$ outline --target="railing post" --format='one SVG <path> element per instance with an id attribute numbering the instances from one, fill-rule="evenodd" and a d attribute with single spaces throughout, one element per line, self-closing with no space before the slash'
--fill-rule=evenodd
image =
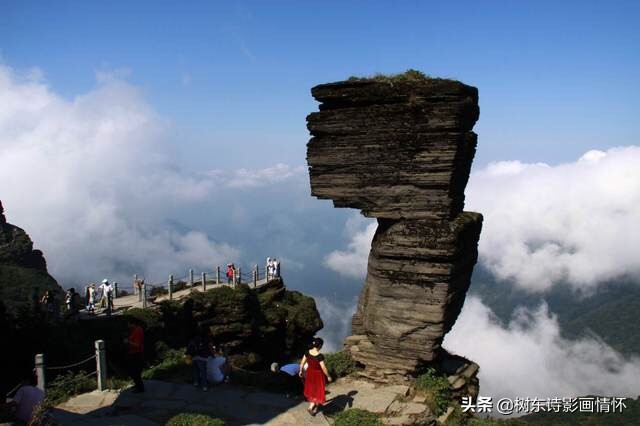
<path id="1" fill-rule="evenodd" d="M 233 270 L 232 279 L 232 284 L 233 288 L 235 288 L 237 283 L 237 274 L 238 270 L 234 268 Z"/>
<path id="2" fill-rule="evenodd" d="M 172 294 L 173 288 L 173 277 L 172 273 L 169 277 L 168 284 L 168 288 L 169 300 L 172 300 L 173 296 Z"/>
<path id="3" fill-rule="evenodd" d="M 96 340 L 95 343 L 95 353 L 97 372 L 97 390 L 103 391 L 107 389 L 107 366 L 106 357 L 105 344 L 104 340 Z"/>
<path id="4" fill-rule="evenodd" d="M 45 361 L 44 354 L 35 354 L 35 367 L 37 378 L 37 387 L 44 392 L 46 387 L 45 366 Z"/>
<path id="5" fill-rule="evenodd" d="M 190 269 L 189 272 L 189 283 L 192 288 L 194 284 L 194 273 L 193 269 Z"/>
<path id="6" fill-rule="evenodd" d="M 257 265 L 253 272 L 253 284 L 254 290 L 257 287 Z"/>
<path id="7" fill-rule="evenodd" d="M 206 291 L 206 273 L 203 272 L 201 276 L 201 281 L 203 289 L 203 292 Z"/>
<path id="8" fill-rule="evenodd" d="M 143 309 L 147 307 L 147 299 L 146 286 L 147 286 L 146 282 L 143 282 L 142 287 L 141 296 L 142 294 L 142 307 Z"/>
<path id="9" fill-rule="evenodd" d="M 134 275 L 133 286 L 132 284 L 134 295 L 139 294 L 139 290 L 136 285 L 138 280 L 138 276 L 139 275 L 135 274 Z"/>
<path id="10" fill-rule="evenodd" d="M 118 295 L 118 283 L 116 282 L 114 282 L 114 299 L 117 299 Z"/>
<path id="11" fill-rule="evenodd" d="M 220 266 L 217 266 L 216 269 L 216 284 L 220 284 Z"/>

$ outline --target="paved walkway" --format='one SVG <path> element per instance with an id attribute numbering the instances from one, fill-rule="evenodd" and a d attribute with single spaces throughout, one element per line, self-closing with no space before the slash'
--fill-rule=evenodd
<path id="1" fill-rule="evenodd" d="M 64 425 L 115 426 L 123 425 L 132 426 L 151 426 L 164 425 L 169 418 L 179 413 L 188 412 L 201 413 L 224 419 L 228 426 L 253 425 L 287 426 L 310 425 L 329 425 L 331 421 L 321 413 L 312 418 L 306 411 L 307 404 L 301 397 L 288 398 L 284 395 L 249 388 L 230 385 L 220 385 L 205 392 L 188 384 L 177 384 L 158 381 L 144 381 L 147 391 L 142 394 L 134 394 L 129 389 L 122 392 L 108 391 L 104 392 L 96 391 L 77 396 L 56 408 L 54 418 Z M 405 386 L 396 386 L 380 388 L 365 382 L 340 380 L 329 387 L 325 409 L 328 414 L 335 413 L 351 407 L 365 409 L 382 414 L 400 397 L 404 396 L 409 389 Z"/>

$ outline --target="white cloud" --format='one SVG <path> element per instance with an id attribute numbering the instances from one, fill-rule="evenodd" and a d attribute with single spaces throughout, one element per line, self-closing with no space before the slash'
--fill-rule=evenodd
<path id="1" fill-rule="evenodd" d="M 65 99 L 55 93 L 33 71 L 24 77 L 6 66 L 0 66 L 0 168 L 0 196 L 10 221 L 26 229 L 38 248 L 43 249 L 53 275 L 67 286 L 108 276 L 126 280 L 134 272 L 151 277 L 162 277 L 185 269 L 209 266 L 238 256 L 238 250 L 227 244 L 213 241 L 202 232 L 173 230 L 165 221 L 176 212 L 204 200 L 215 186 L 216 180 L 183 172 L 169 157 L 166 141 L 169 129 L 147 104 L 138 89 L 118 79 L 119 74 L 100 75 L 97 89 L 70 100 Z"/>
<path id="2" fill-rule="evenodd" d="M 325 327 L 317 334 L 325 341 L 323 349 L 326 352 L 335 352 L 342 349 L 344 340 L 351 332 L 351 320 L 356 308 L 356 300 L 353 300 L 351 304 L 345 306 L 333 303 L 325 297 L 315 297 L 316 305 Z"/>
<path id="3" fill-rule="evenodd" d="M 366 276 L 367 270 L 367 263 L 373 237 L 377 228 L 377 222 L 366 219 L 357 213 L 347 220 L 345 227 L 345 233 L 350 239 L 346 250 L 334 250 L 325 257 L 324 262 L 326 266 L 342 275 L 353 278 L 362 279 Z"/>
<path id="4" fill-rule="evenodd" d="M 640 386 L 637 380 L 640 375 L 640 358 L 626 359 L 613 349 L 595 337 L 572 341 L 561 338 L 557 319 L 548 313 L 545 305 L 534 311 L 519 310 L 507 326 L 501 326 L 489 308 L 478 297 L 469 297 L 466 302 L 462 312 L 451 332 L 445 338 L 444 346 L 451 352 L 467 357 L 480 364 L 480 395 L 496 398 L 535 397 L 542 398 L 567 397 L 583 395 L 626 396 L 635 398 L 640 392 Z"/>
<path id="5" fill-rule="evenodd" d="M 306 168 L 302 166 L 293 167 L 286 164 L 279 163 L 274 166 L 258 170 L 240 169 L 236 170 L 229 180 L 226 183 L 227 186 L 233 188 L 242 188 L 261 187 L 267 185 L 278 183 L 293 177 L 300 177 L 306 172 Z"/>
<path id="6" fill-rule="evenodd" d="M 515 161 L 495 163 L 472 175 L 468 186 L 467 210 L 482 212 L 485 219 L 480 242 L 480 260 L 500 279 L 511 279 L 517 285 L 533 291 L 544 291 L 557 282 L 565 281 L 577 288 L 590 290 L 603 281 L 620 276 L 640 276 L 640 265 L 636 255 L 640 248 L 640 146 L 630 146 L 602 151 L 589 151 L 574 163 L 551 166 L 544 164 L 527 164 Z"/>

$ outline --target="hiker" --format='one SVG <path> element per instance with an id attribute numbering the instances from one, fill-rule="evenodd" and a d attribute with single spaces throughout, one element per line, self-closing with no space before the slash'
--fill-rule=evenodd
<path id="1" fill-rule="evenodd" d="M 55 306 L 55 299 L 51 291 L 49 290 L 45 290 L 45 292 L 40 301 L 40 304 L 44 306 L 45 307 L 45 311 L 48 317 L 51 318 L 54 316 Z"/>
<path id="2" fill-rule="evenodd" d="M 304 355 L 300 364 L 300 368 L 299 377 L 302 377 L 305 365 L 307 366 L 305 382 L 304 383 L 304 396 L 310 403 L 307 410 L 312 416 L 316 415 L 321 405 L 326 401 L 325 392 L 325 377 L 329 382 L 333 381 L 324 363 L 324 357 L 320 352 L 323 345 L 323 341 L 320 337 L 315 337 L 310 348 Z"/>
<path id="3" fill-rule="evenodd" d="M 227 265 L 227 269 L 226 273 L 227 279 L 229 285 L 232 284 L 235 271 L 234 265 L 231 263 Z"/>
<path id="4" fill-rule="evenodd" d="M 133 393 L 141 393 L 145 390 L 141 375 L 144 365 L 144 331 L 137 319 L 133 317 L 129 317 L 128 323 L 129 335 L 125 342 L 127 346 L 127 366 L 128 372 L 134 383 Z"/>
<path id="5" fill-rule="evenodd" d="M 91 283 L 88 287 L 87 291 L 88 295 L 87 305 L 86 309 L 90 314 L 94 314 L 95 312 L 96 287 L 95 283 Z"/>
<path id="6" fill-rule="evenodd" d="M 282 388 L 287 393 L 287 397 L 290 397 L 294 395 L 302 395 L 303 383 L 299 376 L 300 370 L 300 365 L 297 363 L 291 363 L 281 366 L 276 363 L 271 363 L 271 371 L 276 374 L 277 386 Z"/>
<path id="7" fill-rule="evenodd" d="M 78 314 L 78 308 L 81 304 L 80 296 L 75 290 L 75 288 L 69 288 L 65 296 L 65 303 L 67 310 L 66 318 L 77 318 Z"/>
<path id="8" fill-rule="evenodd" d="M 29 378 L 23 382 L 22 386 L 18 389 L 13 398 L 8 401 L 8 405 L 16 419 L 26 424 L 30 424 L 35 410 L 44 400 L 44 392 L 36 386 L 37 384 L 37 380 L 34 373 Z"/>
<path id="9" fill-rule="evenodd" d="M 113 287 L 107 279 L 104 278 L 100 287 L 102 293 L 102 297 L 101 304 L 105 302 L 102 301 L 106 300 L 106 314 L 111 315 L 113 308 Z"/>
<path id="10" fill-rule="evenodd" d="M 198 333 L 189 341 L 187 348 L 187 354 L 192 357 L 192 367 L 193 383 L 194 387 L 201 386 L 203 391 L 208 391 L 207 370 L 207 363 L 209 358 L 213 355 L 212 346 L 209 337 L 207 327 L 203 326 Z"/>
<path id="11" fill-rule="evenodd" d="M 280 275 L 280 262 L 276 259 L 274 258 L 272 263 L 273 277 L 278 278 Z"/>
<path id="12" fill-rule="evenodd" d="M 214 346 L 213 351 L 213 356 L 207 360 L 207 378 L 210 383 L 217 384 L 229 381 L 229 366 L 227 362 L 227 358 L 225 355 L 223 347 L 219 346 Z"/>

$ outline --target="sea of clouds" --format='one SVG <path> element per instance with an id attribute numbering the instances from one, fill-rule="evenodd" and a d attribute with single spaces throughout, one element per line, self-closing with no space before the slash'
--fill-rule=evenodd
<path id="1" fill-rule="evenodd" d="M 263 262 L 262 253 L 280 256 L 287 277 L 296 277 L 297 287 L 314 295 L 326 326 L 322 333 L 333 350 L 349 332 L 357 292 L 365 275 L 370 244 L 377 224 L 357 214 L 334 210 L 329 203 L 310 198 L 305 166 L 278 164 L 255 170 L 192 170 L 180 162 L 179 143 L 173 139 L 171 125 L 150 106 L 140 89 L 113 75 L 100 74 L 95 88 L 70 100 L 54 92 L 38 69 L 22 73 L 0 64 L 0 195 L 9 221 L 26 229 L 47 258 L 50 271 L 63 285 L 77 285 L 109 276 L 126 281 L 134 272 L 157 279 L 188 268 L 208 270 L 231 259 L 250 258 L 251 262 Z M 602 151 L 589 151 L 572 163 L 553 165 L 510 161 L 496 162 L 472 174 L 467 190 L 467 209 L 482 212 L 485 218 L 480 244 L 480 261 L 499 279 L 507 279 L 532 292 L 544 292 L 561 279 L 580 293 L 595 292 L 603 281 L 620 276 L 639 278 L 640 223 L 640 146 L 629 146 Z M 496 397 L 548 397 L 593 394 L 637 395 L 640 391 L 632 378 L 640 376 L 640 361 L 624 358 L 595 337 L 570 342 L 562 338 L 555 316 L 543 306 L 534 311 L 520 310 L 507 325 L 500 324 L 480 298 L 470 297 L 444 346 L 481 364 L 481 394 Z"/>

